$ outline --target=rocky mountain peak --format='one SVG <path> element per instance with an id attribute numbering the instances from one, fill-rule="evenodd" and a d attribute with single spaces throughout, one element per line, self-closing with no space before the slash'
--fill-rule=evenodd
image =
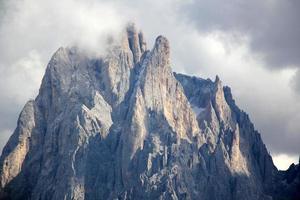
<path id="1" fill-rule="evenodd" d="M 167 38 L 161 35 L 157 37 L 155 41 L 154 49 L 155 49 L 159 52 L 163 52 L 167 55 L 169 55 L 170 51 L 170 49 L 169 42 Z"/>
<path id="2" fill-rule="evenodd" d="M 156 39 L 154 47 L 152 51 L 153 55 L 157 57 L 158 57 L 158 61 L 157 65 L 161 67 L 170 67 L 170 48 L 168 40 L 163 36 L 158 36 Z"/>
<path id="3" fill-rule="evenodd" d="M 173 73 L 171 68 L 170 53 L 170 44 L 164 36 L 158 36 L 151 51 L 147 50 L 144 35 L 138 31 L 134 24 L 129 24 L 125 29 L 121 43 L 111 47 L 105 55 L 91 58 L 78 48 L 60 48 L 52 57 L 47 67 L 37 98 L 27 103 L 20 115 L 16 129 L 4 149 L 0 161 L 0 199 L 73 199 L 77 200 L 112 199 L 197 199 L 212 200 L 216 199 L 235 200 L 270 199 L 277 196 L 276 189 L 283 184 L 274 184 L 275 180 L 285 181 L 277 177 L 278 173 L 266 148 L 246 113 L 239 109 L 235 103 L 230 88 L 223 86 L 217 75 L 215 81 Z M 299 168 L 288 173 L 294 174 Z"/>
<path id="4" fill-rule="evenodd" d="M 142 32 L 138 32 L 135 24 L 133 23 L 129 23 L 126 28 L 127 36 L 129 47 L 131 50 L 133 54 L 134 63 L 138 63 L 140 60 L 140 58 L 142 55 L 147 49 L 145 40 Z"/>
<path id="5" fill-rule="evenodd" d="M 215 80 L 216 85 L 217 84 L 222 82 L 221 81 L 218 75 L 216 75 Z"/>

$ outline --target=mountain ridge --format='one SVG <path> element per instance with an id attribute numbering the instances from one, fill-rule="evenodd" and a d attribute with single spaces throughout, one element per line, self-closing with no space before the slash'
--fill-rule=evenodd
<path id="1" fill-rule="evenodd" d="M 60 48 L 52 57 L 48 65 L 37 98 L 26 104 L 20 115 L 16 129 L 3 150 L 0 161 L 1 199 L 16 199 L 200 199 L 277 199 L 277 195 L 278 172 L 259 134 L 255 129 L 247 114 L 238 108 L 233 98 L 229 87 L 223 87 L 218 75 L 214 81 L 197 78 L 172 72 L 170 60 L 170 44 L 164 36 L 157 37 L 153 48 L 149 51 L 143 35 L 131 23 L 125 30 L 121 43 L 112 47 L 104 57 L 91 58 L 74 48 Z"/>

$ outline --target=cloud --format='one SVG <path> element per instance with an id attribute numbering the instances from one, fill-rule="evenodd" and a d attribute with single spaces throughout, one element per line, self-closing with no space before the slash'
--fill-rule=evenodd
<path id="1" fill-rule="evenodd" d="M 257 130 L 262 134 L 263 140 L 273 155 L 276 155 L 283 152 L 290 155 L 297 155 L 300 151 L 300 135 L 299 133 L 300 127 L 297 121 L 300 120 L 300 105 L 299 98 L 294 92 L 290 86 L 291 79 L 294 75 L 296 69 L 288 69 L 271 71 L 267 69 L 262 61 L 257 60 L 255 55 L 252 55 L 247 38 L 232 44 L 230 36 L 226 37 L 223 33 L 214 33 L 202 35 L 185 27 L 183 30 L 175 30 L 178 34 L 184 31 L 191 33 L 187 35 L 182 35 L 180 40 L 175 42 L 171 43 L 176 51 L 173 59 L 176 63 L 175 70 L 179 71 L 192 75 L 214 78 L 217 73 L 220 77 L 224 84 L 232 88 L 233 95 L 239 107 L 249 113 L 251 119 L 254 123 Z"/>
<path id="2" fill-rule="evenodd" d="M 263 1 L 259 0 L 245 1 L 241 0 L 229 1 L 225 3 L 221 0 L 193 0 L 182 7 L 182 12 L 188 22 L 193 23 L 199 32 L 209 32 L 218 30 L 237 35 L 247 35 L 250 39 L 250 47 L 253 52 L 261 54 L 263 60 L 267 63 L 266 67 L 273 68 L 300 67 L 300 28 L 298 19 L 300 18 L 300 2 L 297 0 L 267 0 Z"/>
<path id="3" fill-rule="evenodd" d="M 6 143 L 10 136 L 12 132 L 12 130 L 6 129 L 5 130 L 1 130 L 0 133 L 0 150 L 2 150 L 2 149 Z"/>
<path id="4" fill-rule="evenodd" d="M 287 170 L 288 169 L 290 165 L 287 163 L 291 163 L 298 164 L 299 162 L 299 157 L 295 156 L 292 156 L 292 157 L 285 154 L 280 154 L 276 156 L 273 156 L 273 161 L 276 165 L 278 169 L 285 170 Z"/>
<path id="5" fill-rule="evenodd" d="M 105 41 L 109 33 L 118 33 L 125 23 L 133 20 L 144 32 L 150 49 L 157 35 L 163 34 L 170 40 L 173 69 L 178 72 L 182 72 L 197 76 L 214 78 L 217 73 L 223 82 L 231 87 L 235 98 L 239 106 L 249 114 L 257 129 L 261 132 L 265 143 L 273 155 L 285 154 L 294 158 L 300 151 L 299 117 L 300 106 L 298 102 L 299 98 L 292 89 L 300 85 L 300 74 L 294 75 L 299 63 L 299 29 L 296 23 L 298 14 L 296 9 L 299 4 L 295 1 L 268 0 L 264 1 L 245 1 L 237 0 L 224 3 L 219 0 L 166 0 L 162 1 L 144 0 L 118 0 L 112 1 L 102 0 L 63 0 L 59 1 L 41 0 L 13 0 L 0 2 L 2 9 L 0 23 L 0 138 L 2 142 L 11 132 L 15 128 L 18 114 L 27 100 L 36 96 L 46 66 L 52 54 L 61 46 L 70 46 L 75 44 L 95 53 L 103 53 L 105 49 Z"/>
<path id="6" fill-rule="evenodd" d="M 111 3 L 107 2 L 99 2 L 92 0 L 83 1 L 71 0 L 65 0 L 57 2 L 42 0 L 39 1 L 33 0 L 0 1 L 0 14 L 1 18 L 0 25 L 0 122 L 0 136 L 2 141 L 10 134 L 8 130 L 13 130 L 16 125 L 18 115 L 26 101 L 33 98 L 37 95 L 39 86 L 46 66 L 52 54 L 61 46 L 71 46 L 76 45 L 87 50 L 96 52 L 100 54 L 105 51 L 105 41 L 108 35 L 112 33 L 119 33 L 124 23 L 123 18 L 118 13 L 118 8 Z"/>
<path id="7" fill-rule="evenodd" d="M 10 64 L 1 62 L 0 65 L 0 91 L 1 95 L 0 102 L 1 107 L 0 124 L 0 130 L 1 134 L 8 134 L 8 129 L 12 129 L 16 126 L 17 118 L 18 114 L 22 108 L 24 103 L 30 98 L 34 98 L 38 91 L 36 86 L 40 84 L 44 69 L 41 67 L 42 65 L 41 59 L 39 55 L 36 51 L 32 51 L 24 53 L 24 57 Z"/>

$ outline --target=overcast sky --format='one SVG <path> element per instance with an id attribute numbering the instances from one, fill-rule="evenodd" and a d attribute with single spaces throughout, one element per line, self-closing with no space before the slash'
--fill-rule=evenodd
<path id="1" fill-rule="evenodd" d="M 233 0 L 229 1 L 215 0 L 124 0 L 117 1 L 99 0 L 12 0 L 8 1 L 0 0 L 0 147 L 1 149 L 15 128 L 18 115 L 27 100 L 36 96 L 46 66 L 52 54 L 61 46 L 70 46 L 76 44 L 97 52 L 103 51 L 103 39 L 110 32 L 118 33 L 128 21 L 134 22 L 143 30 L 148 42 L 148 47 L 152 47 L 155 37 L 161 34 L 166 36 L 170 40 L 173 70 L 206 78 L 214 78 L 217 73 L 225 85 L 230 86 L 239 107 L 247 112 L 257 128 L 279 168 L 284 169 L 288 167 L 291 162 L 297 162 L 300 154 L 300 29 L 299 21 L 300 17 L 300 0 Z"/>

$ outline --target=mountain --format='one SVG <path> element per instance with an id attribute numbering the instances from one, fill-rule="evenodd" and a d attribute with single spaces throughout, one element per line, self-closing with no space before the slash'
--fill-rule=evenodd
<path id="1" fill-rule="evenodd" d="M 105 56 L 90 56 L 78 48 L 59 48 L 48 64 L 37 98 L 26 103 L 19 117 L 16 128 L 3 150 L 0 162 L 1 199 L 31 199 L 35 200 L 74 199 L 169 199 L 240 200 L 273 199 L 285 197 L 291 193 L 282 194 L 277 189 L 283 187 L 284 177 L 276 168 L 259 134 L 255 129 L 247 114 L 238 108 L 234 100 L 229 87 L 224 87 L 217 76 L 215 81 L 173 73 L 170 61 L 170 46 L 168 40 L 162 36 L 157 37 L 153 48 L 148 50 L 143 34 L 130 23 L 125 30 L 120 42 L 114 42 L 108 48 Z"/>
<path id="2" fill-rule="evenodd" d="M 279 171 L 279 172 L 276 177 L 276 189 L 275 193 L 276 199 L 283 200 L 289 200 L 291 199 L 296 200 L 300 199 L 300 159 L 298 165 L 292 164 L 291 164 L 289 168 L 285 171 Z"/>

